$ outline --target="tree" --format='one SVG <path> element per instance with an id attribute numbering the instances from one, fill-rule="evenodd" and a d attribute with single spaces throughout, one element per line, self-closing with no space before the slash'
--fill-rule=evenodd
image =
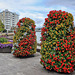
<path id="1" fill-rule="evenodd" d="M 1 21 L 0 19 L 0 32 L 4 31 L 4 25 Z"/>

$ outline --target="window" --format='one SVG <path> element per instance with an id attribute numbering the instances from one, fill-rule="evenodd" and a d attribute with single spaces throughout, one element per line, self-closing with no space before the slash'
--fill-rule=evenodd
<path id="1" fill-rule="evenodd" d="M 6 25 L 6 29 L 10 29 L 10 26 L 8 25 Z"/>

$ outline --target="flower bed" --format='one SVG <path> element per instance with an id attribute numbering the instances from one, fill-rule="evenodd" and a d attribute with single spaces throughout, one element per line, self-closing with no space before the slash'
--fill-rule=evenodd
<path id="1" fill-rule="evenodd" d="M 12 42 L 10 42 L 5 38 L 1 37 L 3 38 L 0 38 L 0 53 L 10 53 L 11 51 L 11 49 L 13 46 Z"/>

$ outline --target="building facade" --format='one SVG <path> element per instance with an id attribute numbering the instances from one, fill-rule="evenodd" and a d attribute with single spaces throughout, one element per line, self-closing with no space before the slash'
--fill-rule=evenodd
<path id="1" fill-rule="evenodd" d="M 6 9 L 5 11 L 0 12 L 0 19 L 5 26 L 6 31 L 7 30 L 11 30 L 11 28 L 15 27 L 19 19 L 19 15 L 15 13 L 11 12 Z"/>

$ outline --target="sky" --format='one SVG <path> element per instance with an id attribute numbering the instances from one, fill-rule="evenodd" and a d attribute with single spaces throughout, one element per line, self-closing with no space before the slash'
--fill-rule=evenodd
<path id="1" fill-rule="evenodd" d="M 75 0 L 0 0 L 0 12 L 6 9 L 7 9 L 12 12 L 16 12 L 19 16 L 19 19 L 26 17 L 28 17 L 34 20 L 36 25 L 36 28 L 38 28 L 42 27 L 45 21 L 45 18 L 47 18 L 47 13 L 48 15 L 49 11 L 54 10 L 60 10 L 65 11 L 71 13 L 72 13 L 72 14 L 74 18 L 74 25 L 75 23 Z"/>

